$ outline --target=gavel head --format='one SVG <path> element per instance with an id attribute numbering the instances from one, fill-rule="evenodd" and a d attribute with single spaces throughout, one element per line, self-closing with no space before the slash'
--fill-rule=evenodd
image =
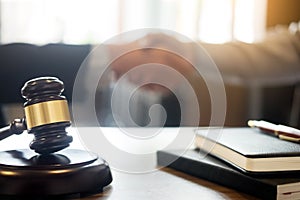
<path id="1" fill-rule="evenodd" d="M 28 133 L 33 134 L 34 138 L 30 145 L 30 148 L 41 154 L 50 154 L 68 147 L 72 141 L 72 137 L 67 135 L 66 128 L 71 125 L 69 110 L 67 101 L 65 97 L 61 95 L 64 89 L 63 82 L 54 77 L 43 77 L 34 79 L 27 81 L 21 91 L 23 97 L 27 100 L 24 104 L 25 115 Z"/>

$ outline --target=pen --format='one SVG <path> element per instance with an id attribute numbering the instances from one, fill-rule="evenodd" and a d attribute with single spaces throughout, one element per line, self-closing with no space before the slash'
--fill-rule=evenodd
<path id="1" fill-rule="evenodd" d="M 260 120 L 259 121 L 255 120 L 249 120 L 248 122 L 248 126 L 250 127 L 254 127 L 258 128 L 262 131 L 269 134 L 273 135 L 283 140 L 286 140 L 296 142 L 300 142 L 300 130 L 298 129 L 283 125 L 279 125 L 271 123 L 266 121 Z"/>

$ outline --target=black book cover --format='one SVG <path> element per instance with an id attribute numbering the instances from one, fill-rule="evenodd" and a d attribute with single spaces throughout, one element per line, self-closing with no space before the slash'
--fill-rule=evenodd
<path id="1" fill-rule="evenodd" d="M 252 128 L 214 128 L 212 129 L 200 129 L 196 130 L 196 146 L 201 149 L 227 162 L 240 169 L 249 173 L 275 173 L 299 172 L 300 168 L 300 144 L 282 140 L 276 137 L 263 133 L 256 129 Z"/>
<path id="2" fill-rule="evenodd" d="M 265 199 L 284 199 L 282 198 L 292 199 L 299 198 L 299 196 L 294 196 L 300 194 L 300 174 L 282 177 L 253 177 L 246 174 L 209 155 L 201 156 L 199 151 L 195 150 L 189 150 L 183 155 L 181 155 L 182 151 L 169 150 L 167 151 L 157 151 L 157 157 L 158 165 L 165 166 L 184 172 L 193 176 L 199 177 L 237 190 Z"/>
<path id="3" fill-rule="evenodd" d="M 216 128 L 210 130 L 210 132 L 207 132 L 208 129 L 198 129 L 196 132 L 197 136 L 201 136 L 216 142 L 232 150 L 237 152 L 246 157 L 251 158 L 258 158 L 281 157 L 285 157 L 300 156 L 300 144 L 280 139 L 276 137 L 261 132 L 255 128 L 251 128 L 245 127 L 243 128 L 224 128 L 220 129 Z"/>

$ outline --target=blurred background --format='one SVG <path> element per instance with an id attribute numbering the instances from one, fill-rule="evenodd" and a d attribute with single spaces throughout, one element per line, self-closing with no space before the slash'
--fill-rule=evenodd
<path id="1" fill-rule="evenodd" d="M 192 39 L 202 44 L 217 65 L 224 77 L 227 97 L 227 109 L 225 125 L 230 126 L 244 126 L 249 118 L 263 119 L 278 123 L 288 124 L 299 127 L 300 93 L 299 85 L 300 65 L 300 38 L 299 34 L 300 6 L 300 0 L 143 0 L 0 0 L 0 88 L 1 94 L 0 101 L 2 110 L 1 125 L 6 124 L 14 118 L 23 116 L 22 100 L 19 90 L 26 80 L 39 76 L 50 75 L 57 76 L 66 83 L 66 95 L 72 104 L 72 90 L 76 74 L 82 62 L 95 46 L 118 34 L 140 28 L 161 28 L 175 31 Z M 142 90 L 132 97 L 131 115 L 138 125 L 146 126 L 149 120 L 148 111 L 152 104 L 161 103 L 165 108 L 168 115 L 165 126 L 178 126 L 180 122 L 180 111 L 178 103 L 173 95 L 166 96 Z M 96 96 L 98 116 L 101 126 L 115 126 L 111 113 L 110 98 L 113 89 L 109 83 L 106 88 L 100 88 Z M 199 123 L 193 124 L 186 120 L 183 125 L 208 125 L 211 116 L 210 103 L 204 83 L 199 80 L 192 80 L 194 89 L 197 94 L 201 116 Z M 133 83 L 128 82 L 121 95 L 128 95 Z M 124 108 L 120 108 L 120 116 L 124 126 L 132 126 L 121 113 Z M 267 82 L 257 81 L 256 76 L 263 80 L 265 74 L 271 74 Z M 137 38 L 125 38 L 119 42 L 123 44 Z M 96 125 L 85 121 L 80 125 Z M 163 114 L 157 112 L 157 120 Z"/>
<path id="2" fill-rule="evenodd" d="M 113 36 L 122 32 L 145 27 L 170 29 L 194 39 L 215 43 L 222 43 L 234 40 L 239 40 L 247 42 L 252 42 L 257 40 L 261 40 L 264 36 L 266 26 L 272 26 L 278 23 L 288 23 L 299 18 L 299 4 L 297 0 L 289 0 L 285 1 L 275 0 L 236 0 L 191 0 L 187 1 L 181 0 L 114 0 L 108 1 L 94 0 L 1 0 L 1 43 L 23 42 L 37 44 L 57 43 L 58 42 L 72 44 L 100 43 Z M 283 13 L 278 16 L 276 9 L 282 9 Z M 284 4 L 286 8 L 282 7 Z"/>

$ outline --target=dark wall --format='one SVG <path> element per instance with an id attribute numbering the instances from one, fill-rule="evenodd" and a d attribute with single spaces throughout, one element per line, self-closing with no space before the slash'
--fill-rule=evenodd
<path id="1" fill-rule="evenodd" d="M 90 45 L 76 45 L 54 44 L 50 44 L 43 46 L 38 46 L 30 44 L 14 43 L 15 44 L 0 45 L 0 93 L 1 91 L 0 100 L 0 111 L 2 105 L 10 103 L 24 102 L 25 101 L 21 96 L 21 89 L 25 82 L 30 79 L 42 76 L 53 76 L 57 77 L 63 81 L 65 85 L 65 90 L 64 94 L 71 103 L 71 101 L 73 86 L 79 67 L 90 51 Z M 2 113 L 0 112 L 0 127 L 6 124 L 3 117 Z"/>
<path id="2" fill-rule="evenodd" d="M 69 100 L 71 100 L 73 85 L 78 70 L 81 64 L 88 54 L 90 50 L 90 45 L 76 45 L 54 44 L 50 44 L 43 46 L 38 46 L 30 44 L 14 43 L 15 44 L 0 45 L 0 90 L 2 95 L 0 97 L 0 104 L 9 103 L 24 102 L 24 100 L 21 96 L 20 91 L 25 82 L 30 79 L 42 76 L 55 76 L 64 81 L 65 87 L 65 94 Z"/>
<path id="3" fill-rule="evenodd" d="M 289 23 L 299 21 L 300 19 L 300 0 L 268 0 L 267 11 L 267 27 L 271 27 L 280 24 L 288 25 Z"/>

